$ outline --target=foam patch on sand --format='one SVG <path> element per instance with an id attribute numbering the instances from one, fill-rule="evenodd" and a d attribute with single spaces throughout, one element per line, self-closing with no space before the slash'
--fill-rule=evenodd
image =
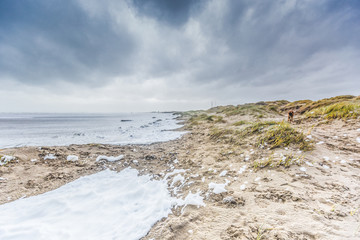
<path id="1" fill-rule="evenodd" d="M 219 184 L 212 182 L 208 184 L 209 188 L 210 189 L 211 189 L 213 193 L 218 194 L 223 193 L 228 191 L 224 188 L 231 182 L 227 180 L 224 181 L 227 181 L 223 184 Z"/>
<path id="2" fill-rule="evenodd" d="M 74 155 L 68 155 L 67 157 L 67 161 L 78 161 L 79 160 L 78 156 Z"/>
<path id="3" fill-rule="evenodd" d="M 138 176 L 138 170 L 128 168 L 118 173 L 113 171 L 107 170 L 88 176 L 80 178 L 55 190 L 39 195 L 14 201 L 0 206 L 0 239 L 4 240 L 13 239 L 127 239 L 139 239 L 144 236 L 157 221 L 168 216 L 173 206 L 177 205 L 181 206 L 192 205 L 205 206 L 199 193 L 194 194 L 190 193 L 184 200 L 172 198 L 169 194 L 167 180 L 152 180 L 150 175 Z"/>
<path id="4" fill-rule="evenodd" d="M 124 155 L 120 155 L 116 157 L 112 156 L 109 157 L 104 155 L 101 155 L 97 157 L 96 161 L 104 160 L 112 162 L 117 161 L 118 161 L 124 158 Z"/>
<path id="5" fill-rule="evenodd" d="M 49 154 L 45 156 L 44 159 L 45 160 L 52 160 L 56 159 L 56 156 L 53 154 Z"/>

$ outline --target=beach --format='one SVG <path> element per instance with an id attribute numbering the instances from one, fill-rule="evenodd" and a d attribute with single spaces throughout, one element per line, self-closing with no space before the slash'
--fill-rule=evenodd
<path id="1" fill-rule="evenodd" d="M 21 198 L 27 198 L 53 190 L 82 177 L 108 169 L 118 172 L 128 168 L 135 169 L 142 175 L 151 175 L 153 179 L 166 181 L 170 195 L 178 199 L 184 199 L 191 194 L 197 194 L 202 197 L 204 205 L 197 203 L 173 207 L 171 213 L 156 223 L 142 239 L 326 239 L 356 239 L 360 237 L 360 195 L 360 123 L 357 118 L 337 119 L 326 119 L 322 117 L 312 117 L 296 112 L 294 122 L 287 123 L 287 106 L 300 110 L 307 104 L 301 103 L 299 107 L 280 101 L 245 105 L 235 108 L 224 107 L 215 108 L 205 111 L 195 111 L 179 114 L 184 126 L 176 131 L 187 131 L 184 135 L 174 140 L 149 144 L 132 144 L 124 145 L 102 144 L 84 144 L 64 146 L 35 146 L 1 149 L 0 155 L 14 157 L 0 168 L 0 203 L 5 204 Z M 271 138 L 266 138 L 278 128 L 294 135 L 297 139 L 287 139 L 276 142 Z"/>

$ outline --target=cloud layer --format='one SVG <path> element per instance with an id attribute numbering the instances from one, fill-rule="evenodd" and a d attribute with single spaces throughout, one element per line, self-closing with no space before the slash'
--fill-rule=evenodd
<path id="1" fill-rule="evenodd" d="M 290 0 L 261 1 L 245 0 L 176 0 L 172 1 L 160 0 L 145 1 L 141 0 L 113 1 L 83 0 L 62 1 L 58 0 L 27 0 L 17 1 L 5 0 L 0 2 L 0 82 L 3 87 L 0 91 L 1 111 L 85 111 L 89 112 L 106 111 L 110 112 L 127 111 L 177 110 L 209 107 L 211 100 L 221 104 L 234 104 L 261 100 L 286 99 L 293 100 L 306 98 L 315 99 L 342 94 L 359 94 L 360 32 L 360 4 L 354 0 L 345 1 L 327 0 L 318 1 Z"/>

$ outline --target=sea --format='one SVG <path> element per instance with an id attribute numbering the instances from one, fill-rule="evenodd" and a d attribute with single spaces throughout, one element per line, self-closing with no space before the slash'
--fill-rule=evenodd
<path id="1" fill-rule="evenodd" d="M 155 142 L 161 142 L 175 139 L 181 136 L 185 132 L 173 131 L 181 126 L 173 113 L 150 112 L 152 113 L 132 113 L 110 114 L 89 114 L 80 113 L 78 114 L 70 113 L 0 113 L 0 148 L 7 148 L 27 146 L 61 146 L 73 144 L 86 144 L 90 143 L 111 144 L 149 144 Z"/>

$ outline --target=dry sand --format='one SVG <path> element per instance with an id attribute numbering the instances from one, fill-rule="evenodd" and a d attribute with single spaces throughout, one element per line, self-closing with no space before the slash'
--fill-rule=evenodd
<path id="1" fill-rule="evenodd" d="M 355 139 L 360 136 L 360 122 L 355 120 L 343 121 L 338 120 L 321 125 L 317 119 L 294 123 L 294 127 L 310 134 L 315 143 L 315 150 L 308 152 L 302 152 L 291 146 L 274 150 L 258 149 L 250 138 L 244 145 L 238 147 L 209 139 L 209 133 L 212 123 L 204 123 L 196 126 L 180 139 L 163 143 L 144 145 L 117 146 L 96 144 L 80 145 L 73 145 L 66 147 L 27 147 L 1 150 L 0 155 L 16 156 L 16 160 L 0 167 L 0 200 L 1 204 L 23 197 L 39 194 L 56 188 L 81 176 L 94 173 L 107 167 L 118 171 L 129 166 L 136 168 L 143 174 L 150 173 L 156 178 L 162 178 L 164 174 L 175 169 L 188 169 L 183 175 L 187 182 L 179 189 L 178 196 L 186 196 L 189 191 L 196 192 L 200 190 L 207 206 L 198 208 L 193 206 L 188 206 L 183 209 L 174 209 L 173 214 L 157 223 L 144 239 L 303 239 L 360 239 L 360 145 Z M 281 154 L 290 155 L 301 160 L 300 166 L 253 169 L 251 162 L 270 154 L 277 156 Z M 225 193 L 215 194 L 209 188 L 209 183 L 224 183 L 229 180 Z M 122 154 L 126 157 L 118 162 L 95 161 L 98 155 L 117 156 Z M 248 116 L 227 118 L 225 122 L 217 125 L 228 125 L 236 121 L 249 118 Z M 79 161 L 73 162 L 65 160 L 68 155 L 79 155 Z M 54 160 L 44 160 L 44 156 L 50 153 L 55 154 L 58 158 Z M 174 187 L 179 187 L 180 181 L 170 188 L 171 178 L 168 187 L 173 194 Z M 272 120 L 280 120 L 286 117 L 275 116 Z M 219 176 L 223 170 L 227 171 L 226 176 Z M 245 172 L 238 171 L 246 165 Z"/>

